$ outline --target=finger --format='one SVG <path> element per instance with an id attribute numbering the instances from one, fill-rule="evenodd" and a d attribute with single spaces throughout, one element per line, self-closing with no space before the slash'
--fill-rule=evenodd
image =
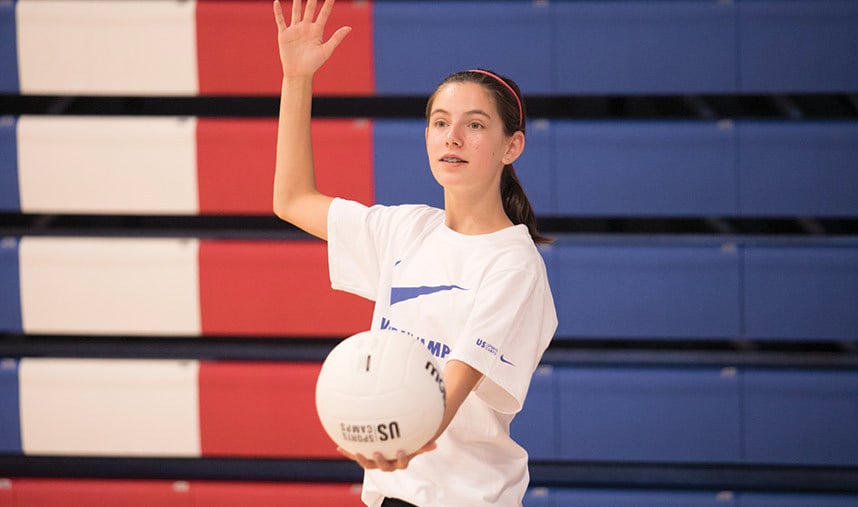
<path id="1" fill-rule="evenodd" d="M 325 0 L 319 14 L 317 18 L 317 22 L 321 24 L 322 28 L 326 25 L 328 18 L 333 10 L 334 0 Z"/>
<path id="2" fill-rule="evenodd" d="M 432 441 L 423 446 L 418 452 L 418 454 L 420 454 L 431 451 L 437 448 L 437 443 L 434 441 Z"/>
<path id="3" fill-rule="evenodd" d="M 301 20 L 301 14 L 302 0 L 292 0 L 291 19 L 290 26 L 298 24 Z"/>
<path id="4" fill-rule="evenodd" d="M 305 8 L 303 20 L 309 22 L 313 23 L 316 8 L 317 0 L 308 0 Z"/>
<path id="5" fill-rule="evenodd" d="M 367 469 L 373 469 L 378 468 L 376 462 L 369 459 L 360 454 L 355 455 L 355 459 L 362 468 Z"/>
<path id="6" fill-rule="evenodd" d="M 367 469 L 371 469 L 376 468 L 374 461 L 368 459 L 360 454 L 352 454 L 340 447 L 337 447 L 337 451 L 342 455 L 347 458 L 358 463 L 361 467 Z"/>
<path id="7" fill-rule="evenodd" d="M 388 460 L 380 453 L 374 453 L 374 460 L 377 467 L 383 471 L 389 472 L 396 470 L 396 462 Z"/>
<path id="8" fill-rule="evenodd" d="M 397 453 L 396 466 L 397 469 L 406 469 L 410 460 L 407 454 L 403 451 L 400 451 Z"/>
<path id="9" fill-rule="evenodd" d="M 278 29 L 281 29 L 285 28 L 285 21 L 283 17 L 282 8 L 280 4 L 279 0 L 274 0 L 273 5 L 273 9 L 276 22 Z"/>
<path id="10" fill-rule="evenodd" d="M 334 51 L 350 32 L 353 28 L 346 26 L 340 28 L 330 37 L 328 41 L 323 44 L 323 48 L 326 50 L 329 55 Z"/>

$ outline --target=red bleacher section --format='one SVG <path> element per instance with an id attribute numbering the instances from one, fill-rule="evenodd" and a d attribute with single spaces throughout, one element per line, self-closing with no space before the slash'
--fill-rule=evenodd
<path id="1" fill-rule="evenodd" d="M 197 171 L 199 210 L 200 214 L 270 214 L 272 210 L 272 190 L 274 171 L 276 132 L 276 120 L 266 119 L 221 119 L 199 118 L 197 126 Z"/>
<path id="2" fill-rule="evenodd" d="M 279 95 L 282 74 L 276 45 L 272 43 L 277 34 L 271 2 L 201 0 L 197 7 L 197 29 L 199 88 L 200 95 L 243 95 Z M 347 25 L 354 29 L 316 76 L 314 83 L 315 93 L 319 95 L 372 95 L 375 89 L 374 84 L 372 49 L 372 3 L 368 1 L 338 2 L 328 21 L 325 39 L 337 28 Z M 288 22 L 290 2 L 283 1 L 283 6 Z"/>
<path id="3" fill-rule="evenodd" d="M 331 288 L 328 276 L 326 244 L 320 241 L 227 241 L 205 240 L 200 242 L 199 257 L 199 278 L 202 331 L 205 336 L 242 335 L 310 337 L 344 337 L 369 328 L 373 302 Z"/>
<path id="4" fill-rule="evenodd" d="M 375 202 L 373 182 L 373 147 L 372 122 L 368 120 L 314 120 L 312 127 L 313 146 L 317 186 L 322 193 L 358 201 L 369 206 Z"/>
<path id="5" fill-rule="evenodd" d="M 244 483 L 219 483 L 195 482 L 190 485 L 195 507 L 231 507 L 239 505 L 250 507 L 277 507 L 288 505 L 307 507 L 336 507 L 362 506 L 360 499 L 360 489 L 347 484 L 302 484 L 298 483 L 288 484 L 279 483 L 275 484 L 265 483 L 254 484 Z"/>
<path id="6" fill-rule="evenodd" d="M 286 457 L 340 458 L 335 445 L 324 432 L 316 415 L 314 397 L 316 380 L 321 365 L 316 363 L 273 363 L 201 362 L 199 380 L 201 447 L 203 456 Z"/>
<path id="7" fill-rule="evenodd" d="M 277 128 L 277 121 L 272 119 L 221 119 L 199 118 L 197 128 L 197 153 L 199 208 L 201 214 L 255 214 L 268 215 L 272 213 L 272 194 Z M 359 201 L 368 205 L 373 203 L 372 126 L 369 120 L 314 120 L 312 126 L 315 163 L 317 171 L 317 184 L 321 192 Z"/>
<path id="8" fill-rule="evenodd" d="M 79 507 L 84 506 L 115 507 L 186 507 L 191 505 L 187 489 L 169 481 L 125 480 L 82 480 L 60 479 L 11 479 L 12 502 L 8 507 Z"/>
<path id="9" fill-rule="evenodd" d="M 304 507 L 361 506 L 359 489 L 349 484 L 269 483 L 157 481 L 153 480 L 85 480 L 61 479 L 16 479 L 8 480 L 5 489 L 0 490 L 0 507 L 79 507 L 83 506 L 116 507 L 229 507 L 237 506 L 250 507 L 300 506 Z"/>

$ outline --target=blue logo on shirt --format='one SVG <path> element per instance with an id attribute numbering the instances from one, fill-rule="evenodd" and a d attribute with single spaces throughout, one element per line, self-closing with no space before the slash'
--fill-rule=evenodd
<path id="1" fill-rule="evenodd" d="M 388 329 L 394 331 L 400 332 L 413 337 L 422 344 L 426 346 L 429 351 L 436 357 L 444 358 L 448 354 L 451 352 L 451 348 L 446 344 L 440 341 L 428 340 L 428 344 L 425 338 L 415 335 L 409 331 L 401 329 L 391 324 L 390 320 L 382 316 L 380 329 L 384 330 Z"/>
<path id="2" fill-rule="evenodd" d="M 391 306 L 397 303 L 412 299 L 414 299 L 423 295 L 428 295 L 440 292 L 456 290 L 468 290 L 456 285 L 440 285 L 438 286 L 401 287 L 391 287 L 390 302 Z"/>
<path id="3" fill-rule="evenodd" d="M 498 352 L 498 348 L 488 342 L 484 339 L 478 338 L 475 342 L 477 346 L 489 353 L 493 355 L 497 356 Z M 510 360 L 506 358 L 504 354 L 500 354 L 500 361 L 511 366 L 516 366 Z"/>

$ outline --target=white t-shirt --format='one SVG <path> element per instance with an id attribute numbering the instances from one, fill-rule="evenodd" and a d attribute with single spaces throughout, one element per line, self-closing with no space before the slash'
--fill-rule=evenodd
<path id="1" fill-rule="evenodd" d="M 420 205 L 367 207 L 355 202 L 335 198 L 330 207 L 328 221 L 329 268 L 332 286 L 376 301 L 371 329 L 393 329 L 412 336 L 426 345 L 443 368 L 451 358 L 467 363 L 485 376 L 474 391 L 469 394 L 433 451 L 414 457 L 407 469 L 393 472 L 366 470 L 362 498 L 367 505 L 378 506 L 385 496 L 395 497 L 423 507 L 449 506 L 454 507 L 487 505 L 520 506 L 529 481 L 526 451 L 509 437 L 509 425 L 515 413 L 521 409 L 533 374 L 556 329 L 557 319 L 544 264 L 524 224 L 483 235 L 463 235 L 445 226 L 443 210 Z"/>

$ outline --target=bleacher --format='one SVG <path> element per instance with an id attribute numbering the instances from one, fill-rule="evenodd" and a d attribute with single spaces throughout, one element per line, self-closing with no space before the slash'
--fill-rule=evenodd
<path id="1" fill-rule="evenodd" d="M 450 72 L 476 67 L 492 68 L 518 81 L 528 106 L 527 149 L 515 166 L 543 227 L 557 242 L 541 247 L 561 322 L 511 430 L 531 455 L 531 485 L 523 504 L 528 507 L 595 506 L 842 507 L 858 505 L 858 2 L 851 0 L 339 1 L 327 28 L 349 25 L 355 28 L 315 80 L 314 151 L 321 191 L 368 203 L 444 203 L 426 163 L 422 106 L 435 85 Z M 321 360 L 337 341 L 369 326 L 371 303 L 329 288 L 325 245 L 272 217 L 271 202 L 280 71 L 270 0 L 112 0 L 16 0 L 0 4 L 0 507 L 80 505 L 359 505 L 361 470 L 338 454 L 316 419 L 313 391 Z"/>

